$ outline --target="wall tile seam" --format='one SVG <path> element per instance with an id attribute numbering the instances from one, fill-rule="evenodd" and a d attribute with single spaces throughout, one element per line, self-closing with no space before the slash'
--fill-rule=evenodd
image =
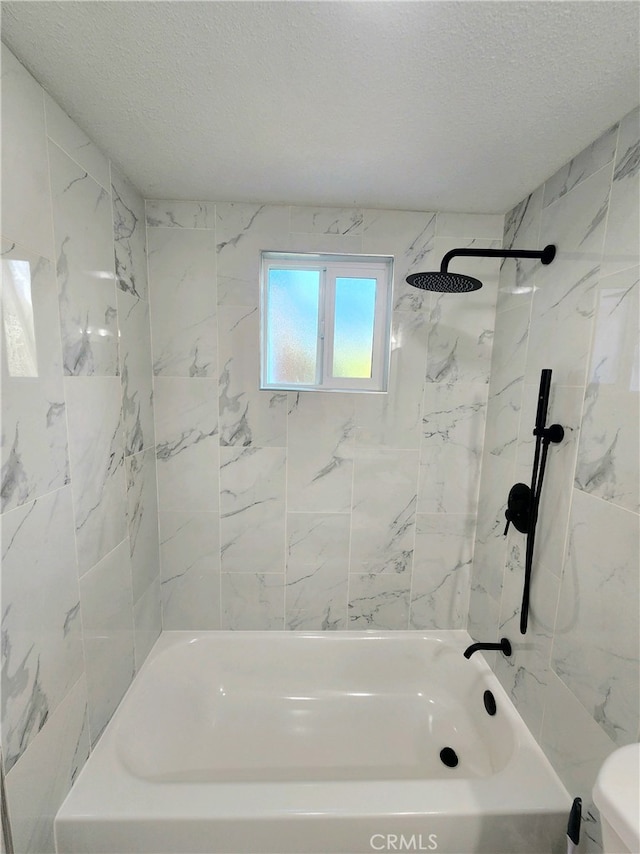
<path id="1" fill-rule="evenodd" d="M 526 371 L 531 323 L 534 301 L 533 296 L 529 302 L 529 317 L 527 329 L 527 341 L 524 362 L 524 370 L 522 382 L 520 382 L 520 403 L 518 415 L 518 422 L 516 434 L 516 441 L 518 445 L 521 435 L 522 415 L 525 385 L 524 378 Z M 500 597 L 498 601 L 485 588 L 485 593 L 497 607 L 497 616 L 495 628 L 497 634 L 500 630 L 500 621 L 505 593 L 505 575 L 508 563 L 508 548 L 505 548 L 502 570 L 502 575 L 500 587 Z M 481 475 L 479 479 L 478 502 L 482 485 L 482 472 L 485 459 L 486 435 L 486 415 L 485 418 L 485 429 L 483 435 L 483 449 L 481 467 Z M 510 462 L 511 482 L 515 483 L 517 479 L 517 456 L 516 453 Z M 490 370 L 491 375 L 493 371 L 494 354 L 498 351 L 494 349 L 495 337 L 494 333 Z M 470 588 L 470 600 L 473 580 L 476 576 L 474 562 L 472 562 Z M 538 234 L 536 238 L 536 246 L 539 246 L 540 238 L 541 216 L 538 216 Z M 503 231 L 501 244 L 504 248 L 505 235 L 503 226 Z M 498 289 L 500 286 L 500 279 L 502 275 L 502 267 L 498 277 Z M 534 274 L 532 287 L 535 287 L 536 274 Z M 469 621 L 470 603 L 467 615 L 467 626 Z M 496 321 L 499 314 L 504 312 L 498 312 L 496 304 Z M 474 535 L 473 551 L 475 556 L 475 537 Z M 476 513 L 476 531 L 477 527 L 477 511 Z"/>
<path id="2" fill-rule="evenodd" d="M 616 162 L 617 148 L 619 136 L 619 126 L 616 131 L 616 143 L 614 147 L 614 152 L 612 158 L 600 166 L 597 170 L 582 178 L 568 190 L 557 197 L 547 204 L 542 204 L 541 213 L 543 213 L 558 202 L 567 198 L 573 190 L 579 187 L 593 176 L 611 164 Z M 554 177 L 556 173 L 554 175 L 549 177 L 544 183 L 545 184 Z"/>
<path id="3" fill-rule="evenodd" d="M 127 535 L 120 540 L 118 544 L 112 548 L 93 564 L 90 568 L 83 572 L 78 574 L 78 578 L 79 580 L 83 579 L 95 571 L 98 566 L 109 557 L 126 542 L 131 540 L 128 531 Z"/>
<path id="4" fill-rule="evenodd" d="M 105 187 L 104 183 L 83 165 L 79 163 L 77 159 L 58 141 L 47 133 L 46 136 L 46 140 L 56 146 L 61 151 L 82 171 L 111 196 L 112 192 L 111 186 Z M 105 157 L 107 161 L 109 169 L 110 170 L 111 161 Z"/>
<path id="5" fill-rule="evenodd" d="M 595 501 L 602 502 L 606 505 L 624 513 L 628 514 L 632 517 L 640 517 L 640 510 L 636 511 L 623 506 L 609 499 L 604 498 L 582 489 L 575 484 L 575 471 L 574 473 L 574 480 L 572 489 Z"/>
<path id="6" fill-rule="evenodd" d="M 130 297 L 136 301 L 136 305 L 142 303 L 148 305 L 149 301 L 148 297 L 146 298 L 142 297 L 136 293 L 132 293 L 132 292 L 124 288 L 120 287 L 117 276 L 115 276 L 117 292 L 120 293 L 126 294 Z"/>
<path id="7" fill-rule="evenodd" d="M 85 176 L 89 178 L 106 193 L 112 198 L 112 194 L 111 185 L 109 188 L 105 188 L 102 183 L 89 172 L 86 167 L 78 163 L 71 154 L 70 154 L 57 142 L 54 139 L 47 135 L 46 140 L 53 145 L 78 167 L 83 172 Z M 110 161 L 108 161 L 109 167 L 109 174 L 110 172 Z"/>
<path id="8" fill-rule="evenodd" d="M 63 152 L 81 169 L 93 178 L 93 180 L 111 194 L 111 185 L 107 189 L 99 179 L 78 162 L 73 155 L 66 150 L 62 144 L 58 142 L 50 135 L 46 104 L 47 95 L 62 111 L 81 132 L 94 147 L 107 163 L 109 168 L 109 184 L 111 181 L 110 160 L 104 153 L 100 147 L 84 131 L 66 111 L 62 109 L 56 98 L 50 93 L 36 80 L 43 93 L 43 102 L 45 125 L 45 142 L 48 140 L 55 144 Z"/>
<path id="9" fill-rule="evenodd" d="M 636 261 L 628 266 L 617 269 L 611 273 L 607 273 L 604 275 L 600 275 L 597 283 L 596 288 L 600 288 L 606 280 L 617 276 L 620 274 L 636 268 L 640 266 L 640 257 Z M 635 284 L 637 285 L 637 281 Z M 606 234 L 605 239 L 606 241 Z"/>
<path id="10" fill-rule="evenodd" d="M 84 643 L 83 645 L 83 668 L 82 672 L 64 695 L 50 712 L 44 724 L 29 743 L 16 762 L 14 763 L 9 771 L 5 771 L 5 781 L 9 780 L 10 776 L 22 761 L 25 756 L 30 752 L 34 744 L 39 742 L 41 736 L 49 727 L 64 701 L 66 701 L 82 680 L 86 678 L 86 670 L 84 666 Z M 84 700 L 85 698 L 85 724 L 88 729 L 88 692 L 85 685 Z M 3 762 L 6 768 L 6 760 L 3 755 Z M 90 745 L 90 750 L 94 749 Z M 16 853 L 21 854 L 21 852 Z"/>
<path id="11" fill-rule="evenodd" d="M 590 181 L 601 174 L 605 169 L 610 169 L 611 173 L 611 178 L 609 184 L 609 196 L 611 190 L 614 168 L 616 157 L 614 156 L 610 161 L 602 166 L 597 170 L 581 181 L 564 194 L 546 206 L 542 208 L 540 216 L 540 222 L 547 211 L 550 211 L 561 202 L 565 201 L 577 190 L 581 188 Z M 616 152 L 617 150 L 617 142 L 616 144 Z M 604 238 L 603 243 L 604 246 Z"/>
<path id="12" fill-rule="evenodd" d="M 6 519 L 12 513 L 19 510 L 23 510 L 31 504 L 45 499 L 62 491 L 71 487 L 71 477 L 68 482 L 60 486 L 41 494 L 31 496 L 23 502 L 9 509 L 0 512 L 0 519 Z"/>
<path id="13" fill-rule="evenodd" d="M 572 479 L 572 490 L 570 504 L 570 513 L 572 512 L 573 506 L 574 488 L 586 495 L 596 498 L 593 494 L 580 489 L 576 483 L 580 454 L 580 441 L 587 403 L 587 389 L 590 384 L 592 358 L 596 333 L 596 325 L 597 316 L 596 307 L 597 294 L 601 286 L 600 272 L 602 268 L 607 239 L 613 182 L 613 175 L 617 158 L 618 146 L 620 138 L 620 125 L 619 123 L 613 160 L 607 165 L 611 167 L 611 173 L 607 198 L 607 207 L 603 230 L 597 279 L 594 291 L 593 301 L 594 309 L 590 324 L 588 350 L 589 357 L 586 361 L 584 374 L 582 403 L 580 415 L 580 423 L 576 443 L 576 454 Z M 570 514 L 565 540 L 565 550 L 563 558 L 563 572 L 564 570 L 564 559 L 568 547 Z M 607 502 L 616 506 L 615 502 Z"/>
<path id="14" fill-rule="evenodd" d="M 147 284 L 147 294 L 149 321 L 150 370 L 152 391 L 152 415 L 153 443 L 149 449 L 153 449 L 156 487 L 155 492 L 155 508 L 158 536 L 158 567 L 157 578 L 159 585 L 160 619 L 160 632 L 164 631 L 164 608 L 162 590 L 162 560 L 160 526 L 160 507 L 158 483 L 159 470 L 158 472 L 157 438 L 156 395 L 155 376 L 153 362 L 154 347 L 153 342 L 152 307 L 152 287 L 150 273 L 148 245 L 149 247 L 149 228 L 146 222 L 146 215 L 147 211 L 146 200 L 142 199 L 145 211 L 144 236 L 145 260 Z"/>
<path id="15" fill-rule="evenodd" d="M 137 456 L 145 453 L 148 451 L 155 450 L 156 446 L 155 435 L 151 444 L 143 444 L 143 447 L 131 453 L 127 453 L 126 447 L 124 450 L 124 460 L 130 460 Z"/>
<path id="16" fill-rule="evenodd" d="M 594 716 L 590 710 L 585 706 L 583 702 L 566 683 L 562 677 L 554 668 L 552 662 L 549 667 L 549 671 L 560 681 L 563 687 L 571 696 L 575 701 L 581 707 L 585 714 L 591 721 L 597 725 L 607 738 L 609 738 L 613 746 L 612 749 L 615 749 L 621 745 L 614 741 L 608 733 Z M 544 712 L 546 713 L 546 702 L 545 704 Z M 631 741 L 627 742 L 624 743 L 632 743 Z"/>
<path id="17" fill-rule="evenodd" d="M 179 233 L 184 232 L 198 231 L 209 232 L 213 235 L 215 235 L 215 227 L 190 226 L 170 225 L 150 225 L 146 224 L 146 230 L 156 231 L 177 232 Z"/>
<path id="18" fill-rule="evenodd" d="M 531 312 L 531 304 L 533 301 L 533 292 L 527 301 L 528 305 L 524 303 L 517 305 L 508 305 L 501 309 L 496 308 L 496 317 L 500 316 L 504 316 L 512 312 L 524 310 L 528 308 Z"/>
<path id="19" fill-rule="evenodd" d="M 49 262 L 53 267 L 55 273 L 55 267 L 56 263 L 54 257 L 48 257 L 47 255 L 43 255 L 41 251 L 37 250 L 25 243 L 16 240 L 4 233 L 0 233 L 0 240 L 5 241 L 10 244 L 11 244 L 10 249 L 22 249 L 26 252 L 38 258 L 41 258 Z"/>
<path id="20" fill-rule="evenodd" d="M 235 577 L 244 575 L 249 576 L 259 575 L 260 576 L 275 576 L 283 578 L 286 578 L 286 570 L 277 571 L 255 570 L 251 569 L 241 570 L 220 570 L 216 569 L 212 571 L 216 574 Z"/>

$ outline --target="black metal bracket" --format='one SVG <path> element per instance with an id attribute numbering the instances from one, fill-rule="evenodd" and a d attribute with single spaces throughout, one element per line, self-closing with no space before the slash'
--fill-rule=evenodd
<path id="1" fill-rule="evenodd" d="M 528 534 L 530 530 L 534 507 L 533 495 L 531 487 L 523 483 L 517 483 L 510 489 L 505 516 L 507 523 L 503 534 L 506 535 L 511 524 L 521 533 Z M 559 424 L 554 424 L 538 432 L 535 428 L 533 432 L 536 436 L 540 435 L 543 445 L 551 443 L 557 444 L 564 439 L 564 428 Z"/>

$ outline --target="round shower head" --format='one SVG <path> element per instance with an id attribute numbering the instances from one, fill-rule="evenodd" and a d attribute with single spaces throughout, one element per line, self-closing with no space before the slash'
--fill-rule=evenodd
<path id="1" fill-rule="evenodd" d="M 462 274 L 453 273 L 447 272 L 438 271 L 434 272 L 422 272 L 409 275 L 405 280 L 411 285 L 418 288 L 426 290 L 448 293 L 465 293 L 477 290 L 482 287 L 482 282 L 475 278 Z"/>

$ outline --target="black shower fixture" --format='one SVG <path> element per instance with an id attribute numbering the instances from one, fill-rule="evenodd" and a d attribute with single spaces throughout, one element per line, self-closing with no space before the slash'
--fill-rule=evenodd
<path id="1" fill-rule="evenodd" d="M 553 260 L 556 253 L 556 247 L 552 244 L 545 246 L 543 250 L 517 250 L 456 248 L 445 254 L 442 260 L 440 271 L 434 272 L 422 272 L 409 275 L 406 279 L 407 283 L 415 287 L 426 290 L 449 293 L 464 293 L 477 290 L 482 287 L 482 282 L 475 278 L 462 274 L 448 272 L 448 265 L 452 258 L 460 256 L 513 258 L 532 258 L 539 259 L 543 265 L 549 265 Z"/>
<path id="2" fill-rule="evenodd" d="M 536 438 L 533 465 L 531 486 L 521 483 L 515 484 L 510 491 L 505 515 L 507 522 L 504 533 L 506 535 L 511 524 L 520 532 L 526 534 L 525 570 L 520 625 L 520 634 L 526 634 L 528 623 L 531 579 L 536 531 L 542 486 L 546 465 L 549 445 L 561 443 L 565 435 L 563 427 L 559 424 L 546 425 L 552 374 L 551 369 L 542 369 L 541 375 L 535 424 L 532 435 Z"/>

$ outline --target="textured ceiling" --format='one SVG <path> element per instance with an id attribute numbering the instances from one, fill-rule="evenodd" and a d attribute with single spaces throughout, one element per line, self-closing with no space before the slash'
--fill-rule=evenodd
<path id="1" fill-rule="evenodd" d="M 639 102 L 639 2 L 479 2 L 419 1 L 223 2 L 102 2 L 30 2 L 2 3 L 2 38 L 51 94 L 149 198 L 181 198 L 497 212 L 504 212 Z"/>

